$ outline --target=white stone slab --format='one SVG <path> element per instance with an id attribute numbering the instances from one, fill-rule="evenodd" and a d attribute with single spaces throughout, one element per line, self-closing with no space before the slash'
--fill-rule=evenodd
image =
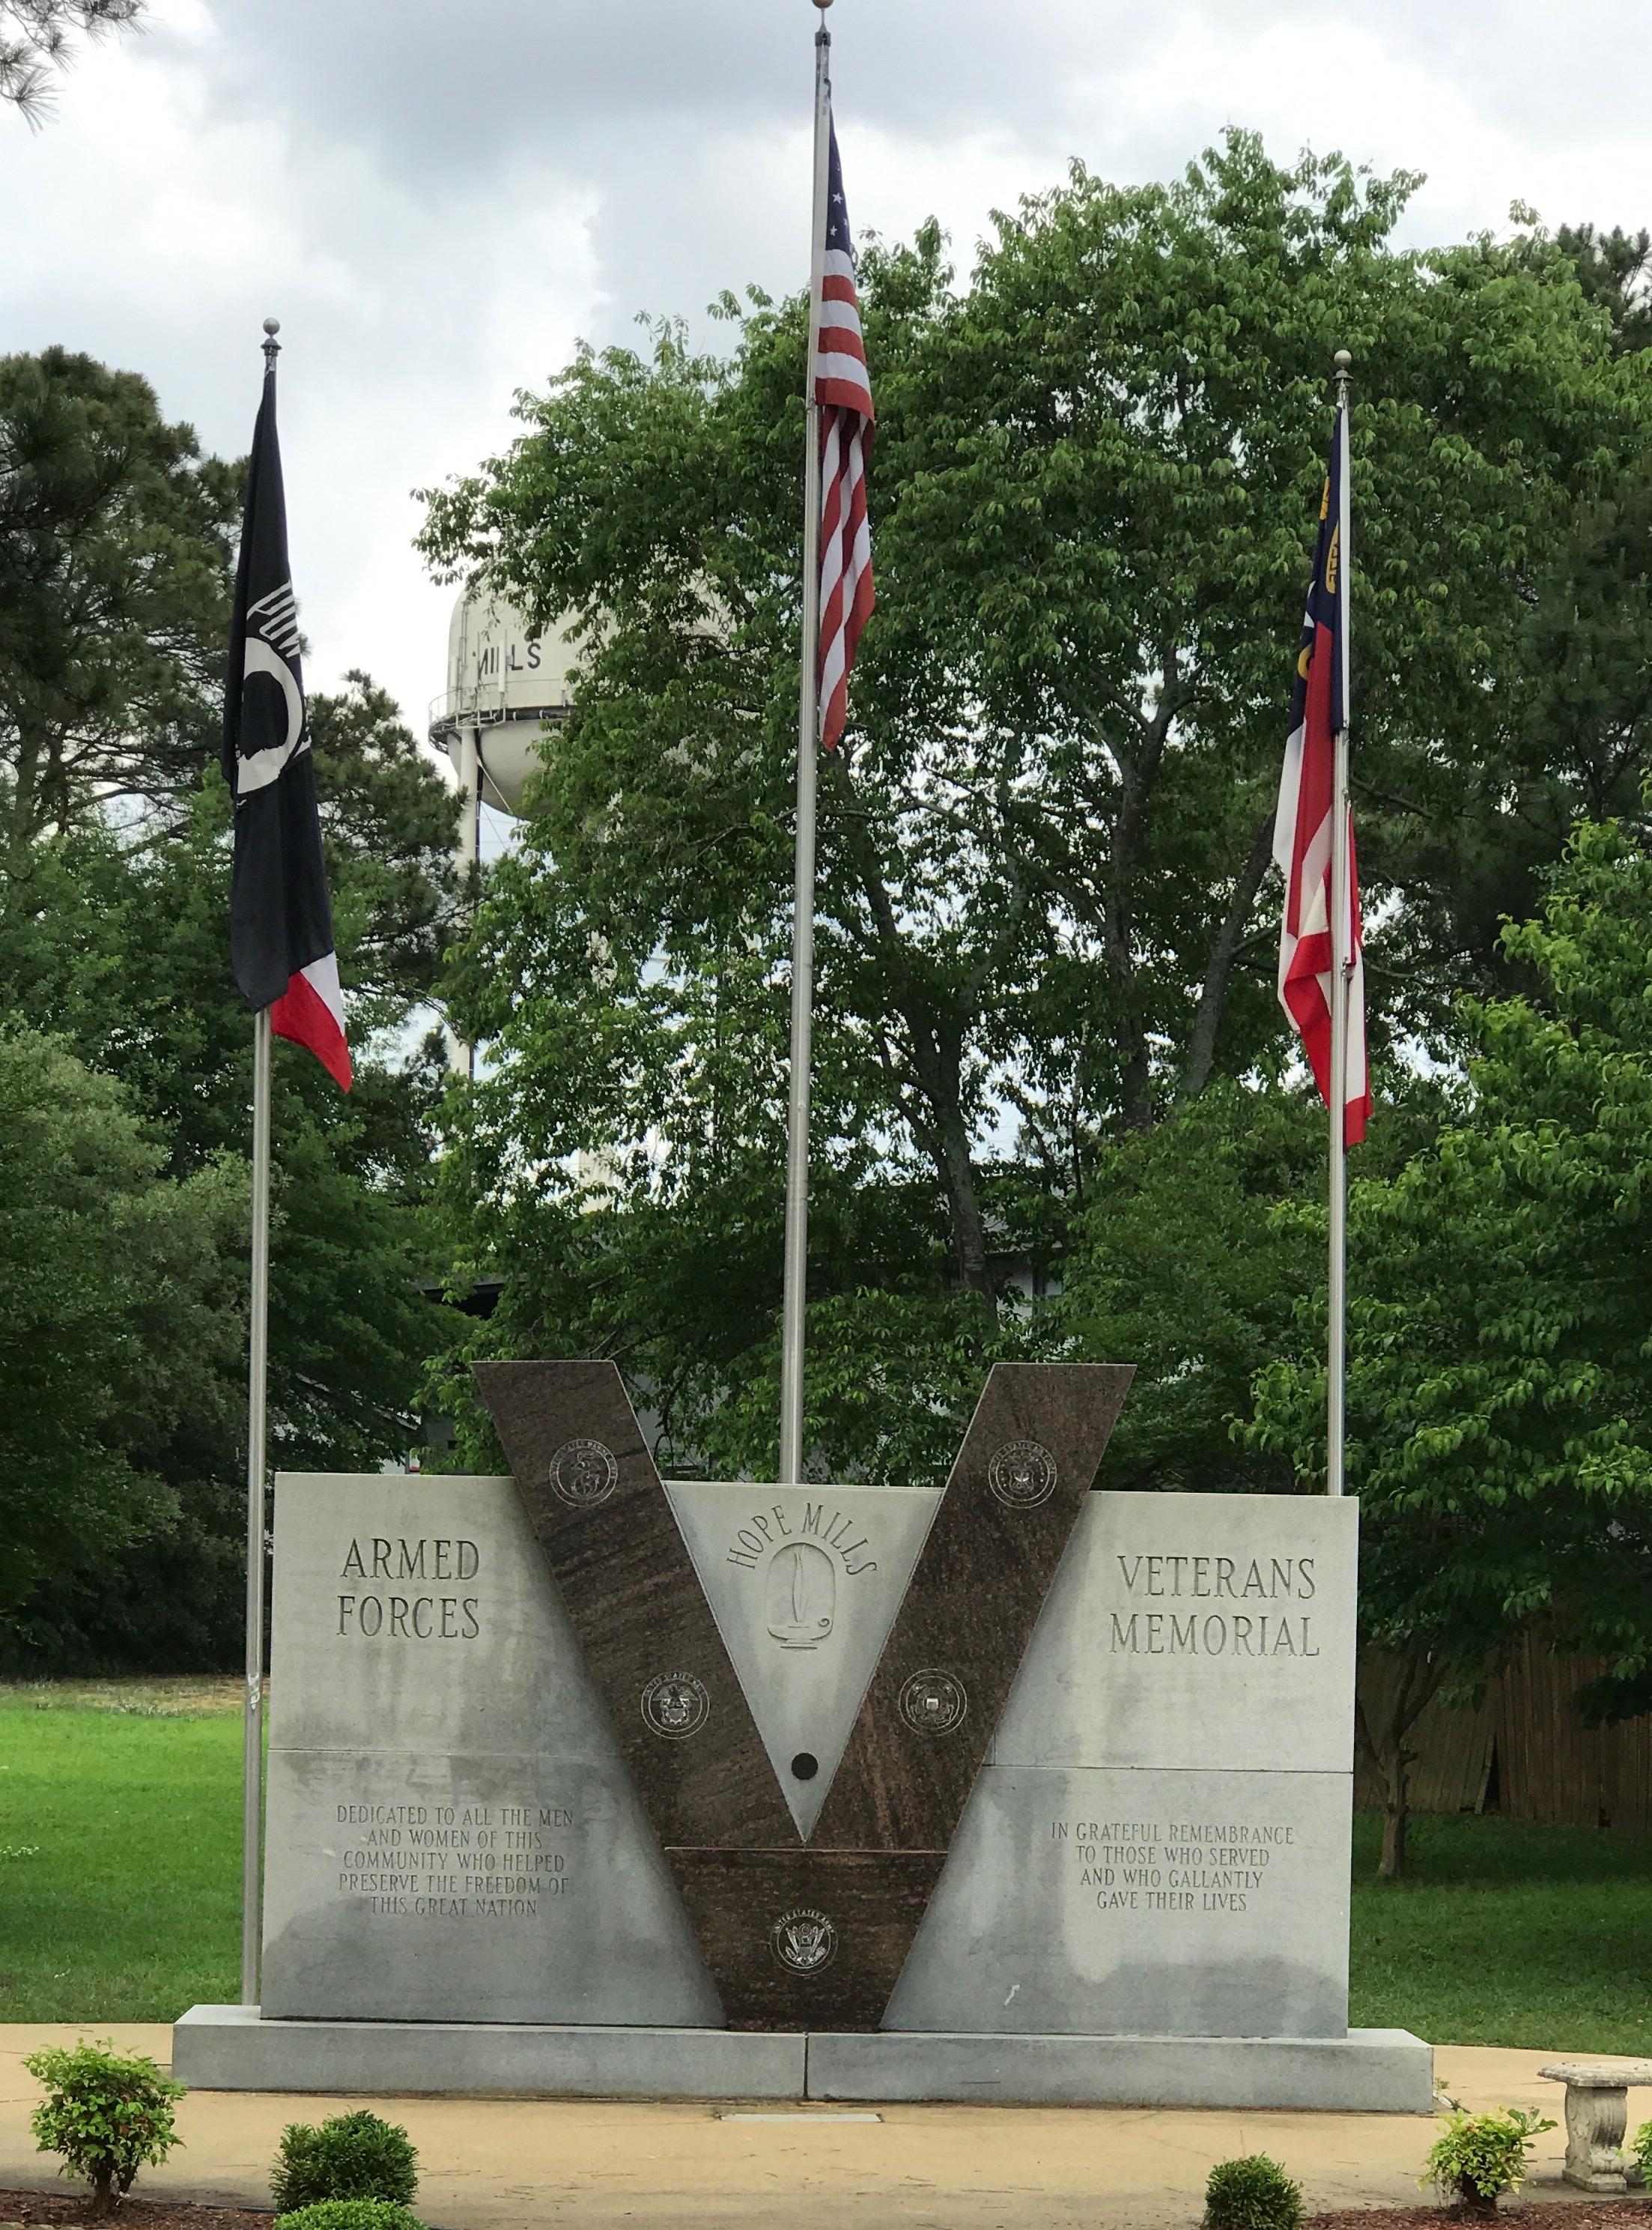
<path id="1" fill-rule="evenodd" d="M 666 1492 L 794 1819 L 804 1837 L 812 1833 L 941 1498 L 931 1490 L 860 1486 L 790 1487 L 723 1483 L 666 1482 Z M 799 1759 L 813 1762 L 813 1773 L 794 1769 Z"/>
<path id="2" fill-rule="evenodd" d="M 723 2013 L 542 1555 L 509 1479 L 282 1476 L 277 1482 L 263 1998 L 273 2016 L 708 2027 Z"/>
<path id="3" fill-rule="evenodd" d="M 1339 2036 L 1346 2032 L 1350 1816 L 1348 1777 L 1336 1775 L 1212 1773 L 986 1767 L 977 1781 L 943 1873 L 884 2020 L 888 2030 L 1192 2036 Z"/>
<path id="4" fill-rule="evenodd" d="M 1349 1498 L 1106 1492 L 1088 1497 L 990 1750 L 989 1761 L 1004 1764 L 1352 1771 L 1358 1505 Z"/>
<path id="5" fill-rule="evenodd" d="M 576 1639 L 511 1478 L 386 1474 L 280 1474 L 276 1479 L 271 1645 L 271 1743 L 286 1748 L 520 1753 L 547 1748 L 554 1756 L 619 1761 L 605 1709 L 589 1680 Z"/>
<path id="6" fill-rule="evenodd" d="M 994 2103 L 1316 2110 L 1430 2114 L 1433 2104 L 1432 2049 L 1404 2030 L 1355 2030 L 1339 2039 L 1038 2036 L 845 2034 L 812 2033 L 808 2040 L 808 2096 L 820 2099 L 970 2101 Z"/>
<path id="7" fill-rule="evenodd" d="M 173 2068 L 192 2090 L 281 2091 L 318 2094 L 441 2094 L 797 2099 L 804 2096 L 806 2040 L 803 2036 L 699 2029 L 277 2020 L 261 2017 L 259 2007 L 201 2005 L 190 2009 L 173 2027 Z"/>

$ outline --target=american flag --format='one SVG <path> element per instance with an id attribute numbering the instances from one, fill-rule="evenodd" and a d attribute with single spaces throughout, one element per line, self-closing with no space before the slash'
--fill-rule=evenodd
<path id="1" fill-rule="evenodd" d="M 1274 854 L 1286 880 L 1278 978 L 1279 997 L 1300 1034 L 1321 1097 L 1330 1105 L 1333 951 L 1331 931 L 1332 835 L 1334 738 L 1346 720 L 1346 590 L 1340 545 L 1341 493 L 1347 466 L 1347 406 L 1340 409 L 1322 500 L 1311 583 L 1298 654 L 1289 732 L 1276 821 Z M 1352 1144 L 1362 1139 L 1372 1105 L 1366 1061 L 1361 919 L 1351 816 L 1348 835 L 1348 918 L 1343 944 L 1353 963 L 1347 988 L 1348 1019 L 1344 1142 Z"/>
<path id="2" fill-rule="evenodd" d="M 825 245 L 820 299 L 815 306 L 813 396 L 820 407 L 822 454 L 819 667 L 821 746 L 834 749 L 845 725 L 848 676 L 860 636 L 875 603 L 865 473 L 874 435 L 874 410 L 862 335 L 852 240 L 834 126 L 831 130 Z"/>

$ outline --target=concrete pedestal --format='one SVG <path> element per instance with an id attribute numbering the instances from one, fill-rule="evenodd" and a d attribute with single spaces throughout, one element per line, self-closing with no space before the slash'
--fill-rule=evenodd
<path id="1" fill-rule="evenodd" d="M 750 2033 L 714 2029 L 264 2020 L 255 2007 L 196 2006 L 174 2028 L 173 2071 L 194 2089 L 343 2093 L 550 2095 L 595 2098 L 816 2099 L 1273 2108 L 1428 2113 L 1433 2102 L 1432 2052 L 1405 2031 L 1352 2031 L 1340 2039 L 1146 2038 L 1064 2035 Z"/>

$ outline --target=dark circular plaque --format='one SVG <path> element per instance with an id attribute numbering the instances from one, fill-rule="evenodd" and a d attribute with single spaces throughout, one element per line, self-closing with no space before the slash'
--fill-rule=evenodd
<path id="1" fill-rule="evenodd" d="M 667 1739 L 680 1739 L 694 1735 L 705 1724 L 710 1711 L 710 1698 L 703 1683 L 692 1673 L 673 1672 L 654 1676 L 641 1692 L 640 1705 L 642 1718 L 652 1732 Z"/>
<path id="2" fill-rule="evenodd" d="M 594 1506 L 607 1499 L 618 1480 L 618 1460 L 605 1445 L 592 1438 L 572 1439 L 556 1450 L 549 1466 L 549 1483 L 558 1498 L 569 1506 L 579 1508 Z"/>
<path id="3" fill-rule="evenodd" d="M 819 1762 L 813 1755 L 806 1751 L 800 1751 L 792 1758 L 790 1770 L 794 1777 L 802 1781 L 813 1780 L 819 1772 Z"/>
<path id="4" fill-rule="evenodd" d="M 834 1924 L 822 1911 L 801 1907 L 782 1915 L 770 1930 L 771 1949 L 778 1964 L 787 1973 L 807 1976 L 823 1970 L 832 1961 L 838 1948 L 838 1933 Z"/>
<path id="5" fill-rule="evenodd" d="M 922 1734 L 938 1735 L 950 1733 L 961 1724 L 967 1712 L 967 1693 L 961 1679 L 942 1668 L 925 1668 L 913 1674 L 903 1685 L 897 1703 L 900 1714 L 910 1729 Z"/>
<path id="6" fill-rule="evenodd" d="M 1058 1474 L 1055 1459 L 1045 1447 L 1032 1439 L 1006 1443 L 997 1451 L 989 1462 L 987 1475 L 990 1490 L 1001 1503 L 1012 1509 L 1030 1509 L 1044 1503 L 1053 1492 Z"/>

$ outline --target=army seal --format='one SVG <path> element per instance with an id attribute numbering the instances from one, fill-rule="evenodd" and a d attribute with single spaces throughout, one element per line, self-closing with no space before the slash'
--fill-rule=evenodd
<path id="1" fill-rule="evenodd" d="M 710 1698 L 703 1683 L 694 1674 L 678 1672 L 654 1676 L 641 1692 L 640 1706 L 643 1721 L 653 1733 L 667 1739 L 680 1739 L 694 1735 L 705 1724 L 710 1711 Z"/>
<path id="2" fill-rule="evenodd" d="M 1024 1440 L 1006 1444 L 996 1452 L 988 1465 L 988 1483 L 993 1495 L 1006 1506 L 1019 1510 L 1030 1509 L 1044 1503 L 1053 1491 L 1057 1477 L 1057 1466 L 1052 1454 L 1036 1440 Z"/>
<path id="3" fill-rule="evenodd" d="M 955 1675 L 940 1668 L 926 1668 L 913 1674 L 903 1686 L 898 1700 L 899 1714 L 910 1729 L 921 1734 L 941 1735 L 951 1732 L 962 1724 L 967 1711 L 967 1694 L 962 1682 Z"/>
<path id="4" fill-rule="evenodd" d="M 821 1971 L 831 1963 L 839 1945 L 836 1927 L 822 1911 L 801 1907 L 782 1915 L 770 1931 L 771 1947 L 778 1964 L 788 1973 L 808 1975 Z"/>
<path id="5" fill-rule="evenodd" d="M 609 1449 L 599 1440 L 585 1438 L 570 1440 L 556 1450 L 549 1466 L 549 1483 L 558 1498 L 571 1507 L 592 1507 L 604 1501 L 613 1491 L 618 1480 L 618 1461 Z"/>

